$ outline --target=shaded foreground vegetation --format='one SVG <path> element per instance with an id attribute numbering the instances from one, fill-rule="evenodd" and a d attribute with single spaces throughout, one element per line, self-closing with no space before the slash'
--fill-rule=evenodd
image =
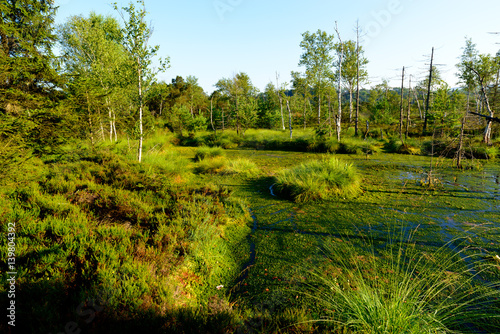
<path id="1" fill-rule="evenodd" d="M 3 187 L 2 192 L 2 229 L 6 234 L 7 222 L 15 222 L 16 232 L 18 277 L 17 284 L 18 319 L 24 319 L 16 327 L 25 333 L 60 332 L 68 322 L 73 321 L 86 331 L 118 331 L 133 332 L 143 328 L 161 332 L 161 327 L 176 331 L 178 321 L 186 332 L 209 329 L 211 321 L 219 326 L 218 314 L 230 308 L 226 298 L 216 287 L 220 285 L 227 286 L 237 275 L 247 246 L 245 241 L 249 216 L 244 203 L 233 196 L 228 189 L 211 184 L 200 185 L 191 181 L 189 173 L 182 171 L 183 165 L 176 165 L 177 173 L 171 173 L 159 163 L 138 165 L 108 151 L 94 152 L 85 149 L 56 163 L 34 163 L 17 176 L 16 187 Z M 99 311 L 96 321 L 89 321 L 93 303 Z M 6 263 L 6 241 L 2 240 L 2 263 Z M 176 319 L 182 315 L 190 317 L 187 323 Z M 6 290 L 2 291 L 2 299 L 6 299 Z"/>
<path id="2" fill-rule="evenodd" d="M 370 157 L 362 150 L 334 158 L 320 154 L 262 150 L 176 147 L 170 144 L 176 137 L 159 135 L 144 141 L 145 153 L 142 164 L 134 162 L 135 149 L 125 142 L 93 148 L 68 146 L 58 154 L 31 159 L 17 171 L 5 175 L 0 199 L 2 232 L 6 234 L 7 222 L 16 222 L 18 319 L 35 319 L 17 325 L 26 332 L 61 332 L 69 322 L 89 333 L 148 331 L 154 333 L 290 332 L 401 333 L 494 332 L 498 330 L 500 265 L 495 256 L 500 253 L 498 226 L 498 189 L 467 190 L 447 189 L 446 180 L 422 188 L 428 162 L 419 157 L 405 158 L 379 153 L 393 142 L 372 140 Z M 271 194 L 269 187 L 288 174 L 293 179 L 312 175 L 321 196 L 311 195 L 309 190 L 295 202 Z M 440 207 L 449 211 L 478 210 L 476 214 L 466 214 L 455 227 L 439 233 L 439 217 L 433 212 Z M 333 191 L 334 201 L 324 201 L 329 191 L 321 188 L 324 181 L 330 186 L 347 186 L 349 196 Z M 393 178 L 399 173 L 414 175 L 411 182 Z M 6 267 L 6 241 L 2 240 L 1 262 Z M 433 165 L 442 173 L 449 168 L 439 169 L 448 160 L 438 159 Z M 474 233 L 459 229 L 458 225 L 475 224 Z M 3 285 L 0 298 L 7 300 L 7 290 Z M 310 198 L 317 200 L 314 204 L 300 204 Z M 352 138 L 350 146 L 363 142 Z M 488 201 L 492 209 L 482 208 Z M 493 226 L 480 227 L 489 221 Z"/>

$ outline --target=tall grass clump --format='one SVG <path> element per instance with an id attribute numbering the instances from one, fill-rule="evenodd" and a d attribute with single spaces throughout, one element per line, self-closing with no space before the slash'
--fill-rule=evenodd
<path id="1" fill-rule="evenodd" d="M 181 175 L 187 173 L 189 170 L 188 166 L 190 165 L 191 161 L 184 155 L 177 151 L 172 149 L 169 149 L 164 151 L 158 152 L 149 152 L 144 155 L 143 162 L 144 165 L 148 165 L 148 170 L 149 174 L 153 171 L 161 173 L 168 175 Z"/>
<path id="2" fill-rule="evenodd" d="M 260 172 L 259 168 L 257 166 L 254 162 L 248 159 L 242 158 L 238 158 L 240 159 L 230 160 L 227 167 L 227 172 L 230 174 L 238 174 L 247 177 L 253 177 L 257 176 Z"/>
<path id="3" fill-rule="evenodd" d="M 198 162 L 194 168 L 194 171 L 199 174 L 217 174 L 224 173 L 226 170 L 228 161 L 225 157 L 219 156 L 212 158 L 204 159 Z"/>
<path id="4" fill-rule="evenodd" d="M 207 158 L 212 158 L 216 157 L 225 156 L 225 152 L 223 148 L 219 147 L 215 147 L 201 146 L 196 151 L 194 159 L 198 162 L 203 160 Z"/>
<path id="5" fill-rule="evenodd" d="M 277 173 L 275 177 L 275 188 L 277 192 L 291 198 L 296 202 L 305 202 L 317 200 L 329 200 L 340 197 L 354 197 L 359 193 L 361 179 L 355 167 L 338 159 L 332 157 L 321 160 L 315 160 L 302 164 L 290 169 L 286 169 Z"/>
<path id="6" fill-rule="evenodd" d="M 500 294 L 498 283 L 484 283 L 481 274 L 494 266 L 485 262 L 480 255 L 469 255 L 465 253 L 466 248 L 460 250 L 454 247 L 455 240 L 431 252 L 421 250 L 418 245 L 402 238 L 398 241 L 389 240 L 386 247 L 380 250 L 371 245 L 371 250 L 362 255 L 348 241 L 325 244 L 326 254 L 331 264 L 330 268 L 315 272 L 319 283 L 312 288 L 312 292 L 309 296 L 319 303 L 324 312 L 323 319 L 340 331 L 352 333 L 460 333 L 471 332 L 498 333 L 500 329 L 500 303 L 498 298 Z M 472 269 L 477 263 L 481 263 L 483 269 L 478 270 Z"/>

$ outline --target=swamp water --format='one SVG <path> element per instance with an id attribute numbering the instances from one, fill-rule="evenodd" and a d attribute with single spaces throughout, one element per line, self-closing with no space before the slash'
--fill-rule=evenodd
<path id="1" fill-rule="evenodd" d="M 244 157 L 252 160 L 259 166 L 265 175 L 254 179 L 223 178 L 219 182 L 231 188 L 239 196 L 246 199 L 250 208 L 252 233 L 248 236 L 249 248 L 248 259 L 241 274 L 231 289 L 231 295 L 236 304 L 260 308 L 271 316 L 290 308 L 300 309 L 314 318 L 319 317 L 320 311 L 305 298 L 317 278 L 310 273 L 331 269 L 331 261 L 326 254 L 325 244 L 341 247 L 344 243 L 357 250 L 360 258 L 381 252 L 391 242 L 408 243 L 429 254 L 443 246 L 448 247 L 450 252 L 459 252 L 464 259 L 473 254 L 492 257 L 500 253 L 500 164 L 489 163 L 480 171 L 460 171 L 451 167 L 452 162 L 435 159 L 430 173 L 430 158 L 409 156 L 378 154 L 369 159 L 361 156 L 335 156 L 356 166 L 363 178 L 361 195 L 349 200 L 340 198 L 336 201 L 298 204 L 279 197 L 273 191 L 273 174 L 280 169 L 292 167 L 302 162 L 319 158 L 324 155 L 287 152 L 267 152 L 236 150 L 227 152 L 229 158 Z M 485 282 L 500 279 L 500 271 L 478 275 L 478 281 Z M 473 275 L 477 269 L 473 264 L 465 264 Z M 434 185 L 428 186 L 429 173 Z"/>

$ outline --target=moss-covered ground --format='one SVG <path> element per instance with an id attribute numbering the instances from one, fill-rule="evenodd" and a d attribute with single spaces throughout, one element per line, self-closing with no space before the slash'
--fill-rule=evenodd
<path id="1" fill-rule="evenodd" d="M 439 249 L 449 249 L 449 257 L 458 252 L 464 257 L 478 253 L 484 257 L 500 254 L 500 166 L 494 163 L 486 164 L 482 170 L 469 170 L 461 171 L 451 167 L 452 161 L 425 157 L 378 154 L 367 159 L 365 155 L 339 156 L 357 167 L 362 175 L 362 193 L 355 198 L 308 204 L 298 204 L 276 196 L 272 190 L 274 173 L 283 168 L 287 168 L 312 159 L 319 159 L 323 154 L 246 150 L 228 150 L 227 157 L 234 159 L 244 157 L 255 162 L 263 170 L 260 177 L 245 179 L 234 177 L 217 179 L 220 183 L 233 189 L 235 193 L 248 201 L 253 220 L 251 224 L 252 230 L 248 240 L 251 246 L 248 260 L 239 278 L 231 289 L 233 302 L 242 307 L 260 310 L 258 319 L 246 324 L 257 331 L 303 331 L 323 328 L 324 323 L 313 322 L 322 316 L 321 310 L 306 297 L 317 282 L 311 272 L 331 267 L 324 251 L 325 243 L 347 244 L 357 249 L 359 257 L 372 254 L 371 245 L 382 253 L 390 241 L 403 241 L 423 252 L 433 253 Z M 489 270 L 480 273 L 474 280 L 491 282 L 500 279 L 500 266 L 497 271 Z M 476 264 L 470 264 L 469 272 L 477 273 Z"/>

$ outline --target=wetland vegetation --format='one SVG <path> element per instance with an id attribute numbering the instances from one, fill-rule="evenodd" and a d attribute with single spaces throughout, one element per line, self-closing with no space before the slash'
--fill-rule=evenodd
<path id="1" fill-rule="evenodd" d="M 18 297 L 20 317 L 29 316 L 38 320 L 21 325 L 29 330 L 61 331 L 69 321 L 89 332 L 102 332 L 113 329 L 131 333 L 145 327 L 151 332 L 276 332 L 444 333 L 454 331 L 494 334 L 499 328 L 500 233 L 498 209 L 500 205 L 500 166 L 493 161 L 473 170 L 457 170 L 450 159 L 383 153 L 384 142 L 371 141 L 379 153 L 373 155 L 257 150 L 251 147 L 231 149 L 174 146 L 177 137 L 161 132 L 144 141 L 146 153 L 141 164 L 134 161 L 134 150 L 124 141 L 95 148 L 67 146 L 57 155 L 45 159 L 33 158 L 12 181 L 18 185 L 3 187 L 3 220 L 17 222 L 19 285 Z M 343 179 L 353 181 L 357 190 L 348 196 L 337 194 L 332 198 L 313 197 L 313 201 L 296 200 L 279 192 L 276 186 L 280 173 L 324 165 L 352 171 Z"/>
<path id="2" fill-rule="evenodd" d="M 500 57 L 480 54 L 468 39 L 457 70 L 462 87 L 451 90 L 434 69 L 414 88 L 390 88 L 387 83 L 361 90 L 353 100 L 354 83 L 366 83 L 364 51 L 353 41 L 344 41 L 323 31 L 303 33 L 301 65 L 305 73 L 292 72 L 291 89 L 271 83 L 260 93 L 245 72 L 218 81 L 212 94 L 205 93 L 194 77 L 177 77 L 169 84 L 155 80 L 159 70 L 167 69 L 168 59 L 162 59 L 160 69 L 151 66 L 159 47 L 147 45 L 151 32 L 143 0 L 115 10 L 122 20 L 93 13 L 89 17 L 77 16 L 54 28 L 55 1 L 7 0 L 0 5 L 0 237 L 0 301 L 9 307 L 10 322 L 0 322 L 0 332 L 10 332 L 14 328 L 23 333 L 381 333 L 500 333 L 500 166 L 496 159 L 500 148 L 499 129 L 494 112 L 500 105 L 498 90 Z M 57 45 L 61 53 L 56 58 L 51 49 Z"/>

